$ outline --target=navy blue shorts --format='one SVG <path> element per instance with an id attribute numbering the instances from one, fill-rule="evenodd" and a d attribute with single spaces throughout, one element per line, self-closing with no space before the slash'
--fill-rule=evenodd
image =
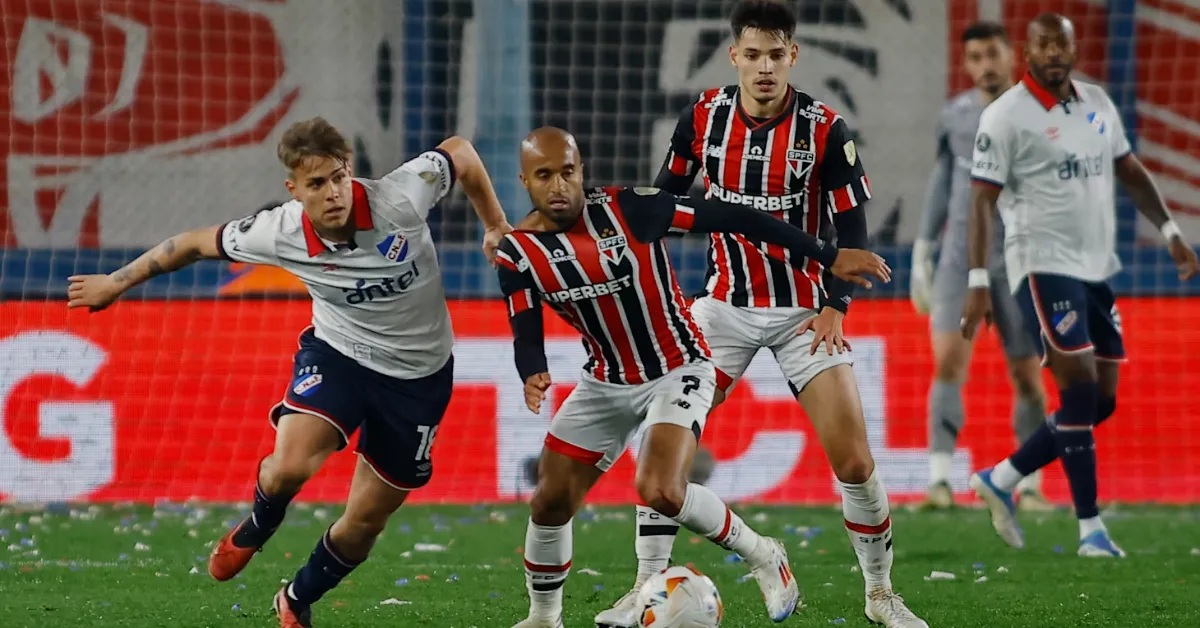
<path id="1" fill-rule="evenodd" d="M 284 399 L 271 410 L 271 420 L 274 425 L 284 415 L 298 413 L 311 414 L 323 419 L 337 429 L 343 439 L 339 449 L 344 448 L 355 430 L 361 431 L 356 450 L 382 480 L 399 489 L 417 489 L 429 482 L 432 475 L 432 447 L 437 430 L 449 403 L 453 386 L 453 356 L 438 372 L 422 378 L 403 380 L 383 375 L 361 365 L 316 337 L 310 327 L 299 338 L 300 347 L 294 358 L 293 377 Z"/>
<path id="2" fill-rule="evenodd" d="M 1046 346 L 1058 353 L 1069 354 L 1093 350 L 1097 359 L 1120 361 L 1125 358 L 1120 318 L 1115 303 L 1115 296 L 1106 282 L 1087 282 L 1067 276 L 1037 273 L 1028 275 L 1021 283 L 1015 296 L 1022 311 L 1024 322 L 1045 364 Z"/>

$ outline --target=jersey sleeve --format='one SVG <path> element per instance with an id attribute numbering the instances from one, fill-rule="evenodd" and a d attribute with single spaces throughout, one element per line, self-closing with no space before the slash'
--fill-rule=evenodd
<path id="1" fill-rule="evenodd" d="M 510 326 L 513 333 L 514 361 L 522 382 L 526 381 L 530 376 L 548 371 L 544 347 L 544 333 L 540 292 L 529 274 L 528 263 L 510 238 L 505 238 L 497 250 L 497 271 L 501 290 L 506 302 Z"/>
<path id="2" fill-rule="evenodd" d="M 278 261 L 276 250 L 277 238 L 282 229 L 282 221 L 286 210 L 284 205 L 270 209 L 262 210 L 244 218 L 229 222 L 219 228 L 217 238 L 217 247 L 222 257 L 230 261 L 257 264 L 275 265 Z"/>
<path id="3" fill-rule="evenodd" d="M 1104 95 L 1106 100 L 1112 122 L 1109 137 L 1114 161 L 1119 160 L 1132 153 L 1132 147 L 1128 137 L 1121 113 L 1115 104 L 1107 94 Z"/>
<path id="4" fill-rule="evenodd" d="M 411 225 L 425 222 L 431 209 L 450 192 L 456 179 L 454 164 L 449 154 L 439 148 L 425 152 L 406 162 L 376 182 L 377 198 L 385 203 L 397 224 Z M 384 207 L 376 210 L 383 211 Z"/>
<path id="5" fill-rule="evenodd" d="M 863 165 L 844 119 L 837 115 L 834 120 L 828 133 L 820 165 L 822 191 L 825 196 L 825 201 L 834 212 L 840 212 L 859 206 L 871 197 L 869 185 Z"/>
<path id="6" fill-rule="evenodd" d="M 972 164 L 971 177 L 973 181 L 1000 187 L 1004 187 L 1010 176 L 1012 157 L 1015 151 L 1015 131 L 1005 118 L 1002 112 L 993 105 L 983 112 L 976 135 Z"/>
<path id="7" fill-rule="evenodd" d="M 918 229 L 918 238 L 932 242 L 937 240 L 948 218 L 954 162 L 954 157 L 951 149 L 946 111 L 944 109 L 937 128 L 936 139 L 937 152 L 934 165 L 927 181 L 923 206 Z"/>
<path id="8" fill-rule="evenodd" d="M 636 187 L 620 189 L 616 194 L 615 198 L 632 235 L 641 242 L 648 243 L 660 239 L 670 233 L 688 233 L 694 224 L 694 209 L 688 205 L 682 204 L 677 196 L 657 188 Z"/>
<path id="9" fill-rule="evenodd" d="M 695 129 L 695 105 L 690 105 L 680 116 L 672 136 L 666 156 L 654 183 L 655 186 L 674 194 L 685 195 L 693 184 L 702 163 L 694 151 L 693 146 L 696 134 Z"/>

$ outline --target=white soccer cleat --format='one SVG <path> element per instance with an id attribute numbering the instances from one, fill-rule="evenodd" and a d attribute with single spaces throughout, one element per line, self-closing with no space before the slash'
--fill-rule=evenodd
<path id="1" fill-rule="evenodd" d="M 598 628 L 637 628 L 638 622 L 639 609 L 637 604 L 640 587 L 635 587 L 624 595 L 610 608 L 602 611 L 595 616 L 595 623 Z"/>
<path id="2" fill-rule="evenodd" d="M 561 617 L 554 619 L 549 619 L 529 617 L 513 626 L 512 628 L 565 628 Z"/>
<path id="3" fill-rule="evenodd" d="M 781 622 L 788 618 L 800 604 L 800 595 L 799 588 L 790 566 L 784 545 L 776 539 L 764 536 L 762 540 L 770 545 L 763 559 L 754 561 L 751 573 L 758 583 L 770 617 L 776 623 Z"/>
<path id="4" fill-rule="evenodd" d="M 1024 539 L 1023 532 L 1016 517 L 1016 512 L 1012 494 L 1004 491 L 995 486 L 991 479 L 991 469 L 986 469 L 971 475 L 968 486 L 985 502 L 990 512 L 993 526 L 998 535 L 1009 545 L 1014 548 L 1019 549 L 1024 548 Z"/>
<path id="5" fill-rule="evenodd" d="M 921 505 L 921 510 L 940 510 L 952 508 L 954 505 L 954 500 L 953 493 L 948 483 L 944 482 L 939 482 L 930 486 L 927 491 L 925 499 Z"/>
<path id="6" fill-rule="evenodd" d="M 1079 547 L 1077 551 L 1077 555 L 1082 557 L 1097 558 L 1122 558 L 1126 557 L 1126 553 L 1112 541 L 1106 530 L 1098 530 L 1093 532 L 1080 541 Z"/>
<path id="7" fill-rule="evenodd" d="M 1051 502 L 1047 500 L 1041 492 L 1035 489 L 1018 490 L 1017 506 L 1019 511 L 1024 512 L 1043 513 L 1056 511 L 1057 507 Z"/>
<path id="8" fill-rule="evenodd" d="M 869 593 L 866 599 L 865 610 L 865 615 L 870 622 L 883 625 L 887 628 L 929 628 L 927 623 L 915 615 L 906 605 L 901 596 L 888 589 L 878 589 Z"/>

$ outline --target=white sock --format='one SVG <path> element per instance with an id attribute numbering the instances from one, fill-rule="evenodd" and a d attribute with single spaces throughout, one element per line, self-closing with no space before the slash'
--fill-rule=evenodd
<path id="1" fill-rule="evenodd" d="M 991 479 L 994 485 L 1001 490 L 1009 493 L 1013 492 L 1023 477 L 1013 466 L 1007 458 L 994 467 L 991 475 Z"/>
<path id="2" fill-rule="evenodd" d="M 937 484 L 942 483 L 950 484 L 952 470 L 953 454 L 942 452 L 930 452 L 929 457 L 929 467 L 930 471 L 929 484 L 931 487 Z"/>
<path id="3" fill-rule="evenodd" d="M 1095 517 L 1080 519 L 1079 518 L 1080 540 L 1085 538 L 1093 532 L 1107 530 L 1099 515 Z"/>
<path id="4" fill-rule="evenodd" d="M 1042 473 L 1040 469 L 1021 479 L 1016 486 L 1016 490 L 1020 493 L 1033 492 L 1040 493 L 1042 484 Z"/>
<path id="5" fill-rule="evenodd" d="M 527 529 L 524 558 L 527 588 L 530 596 L 530 617 L 555 620 L 561 617 L 563 608 L 563 586 L 570 569 L 573 547 L 572 521 L 560 526 L 539 526 L 530 519 Z"/>
<path id="6" fill-rule="evenodd" d="M 635 586 L 639 586 L 652 576 L 667 568 L 676 536 L 680 526 L 678 522 L 657 512 L 648 506 L 638 505 L 636 509 L 636 533 L 635 546 L 638 565 Z"/>
<path id="7" fill-rule="evenodd" d="M 874 470 L 868 480 L 861 484 L 848 484 L 839 481 L 842 497 L 842 506 L 847 532 L 858 559 L 868 592 L 879 589 L 891 589 L 890 573 L 893 561 L 892 536 L 888 498 L 882 483 Z"/>
<path id="8" fill-rule="evenodd" d="M 736 514 L 732 512 L 716 494 L 702 485 L 688 484 L 683 506 L 675 520 L 692 531 L 708 538 L 718 545 L 735 552 L 752 565 L 758 560 L 762 537 L 752 529 Z"/>

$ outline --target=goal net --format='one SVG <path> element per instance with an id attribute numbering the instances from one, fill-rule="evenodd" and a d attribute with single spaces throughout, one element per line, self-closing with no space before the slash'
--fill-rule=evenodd
<path id="1" fill-rule="evenodd" d="M 311 312 L 306 291 L 285 271 L 208 261 L 148 282 L 100 314 L 66 309 L 67 276 L 111 272 L 174 233 L 236 219 L 288 199 L 273 147 L 289 122 L 322 114 L 352 138 L 357 175 L 375 178 L 453 133 L 476 141 L 513 221 L 529 209 L 517 180 L 516 141 L 534 125 L 559 125 L 578 135 L 593 184 L 648 184 L 658 169 L 677 116 L 703 89 L 736 82 L 727 54 L 729 0 L 354 0 L 1 0 L 3 162 L 0 183 L 0 498 L 13 501 L 248 500 L 257 462 L 273 448 L 266 413 L 292 384 L 291 357 Z M 800 57 L 792 82 L 843 113 L 851 127 L 874 188 L 869 221 L 874 245 L 897 270 L 894 282 L 858 298 L 846 322 L 871 446 L 894 500 L 920 497 L 928 484 L 928 391 L 934 372 L 927 319 L 915 313 L 907 298 L 909 261 L 934 153 L 936 116 L 948 96 L 971 86 L 962 71 L 959 32 L 978 18 L 1000 19 L 1010 28 L 1019 57 L 1026 22 L 1041 11 L 1060 11 L 1076 21 L 1082 78 L 1107 85 L 1186 233 L 1200 238 L 1200 70 L 1200 6 L 1189 0 L 948 0 L 796 0 Z M 548 329 L 554 387 L 547 412 L 538 417 L 525 410 L 495 276 L 479 252 L 479 227 L 460 191 L 431 214 L 457 337 L 456 393 L 433 447 L 435 479 L 413 499 L 461 503 L 525 499 L 550 416 L 578 378 L 584 354 L 576 336 L 556 320 Z M 1124 200 L 1118 210 L 1124 271 L 1115 280 L 1128 352 L 1116 418 L 1098 431 L 1102 500 L 1192 502 L 1200 500 L 1200 434 L 1194 424 L 1199 396 L 1188 392 L 1188 353 L 1200 344 L 1196 288 L 1180 284 L 1155 232 Z M 814 432 L 766 350 L 710 422 L 702 442 L 715 457 L 706 481 L 727 500 L 814 504 L 836 500 L 835 482 Z M 952 486 L 963 491 L 969 471 L 998 461 L 1013 447 L 1012 390 L 995 333 L 985 333 L 976 348 L 965 391 L 966 422 L 954 457 Z M 306 487 L 301 499 L 334 500 L 344 497 L 356 458 L 343 452 Z M 699 292 L 705 268 L 705 239 L 688 237 L 670 244 L 685 291 Z M 592 494 L 599 503 L 632 499 L 633 467 L 627 455 Z M 1045 484 L 1051 499 L 1068 495 L 1056 464 Z"/>

